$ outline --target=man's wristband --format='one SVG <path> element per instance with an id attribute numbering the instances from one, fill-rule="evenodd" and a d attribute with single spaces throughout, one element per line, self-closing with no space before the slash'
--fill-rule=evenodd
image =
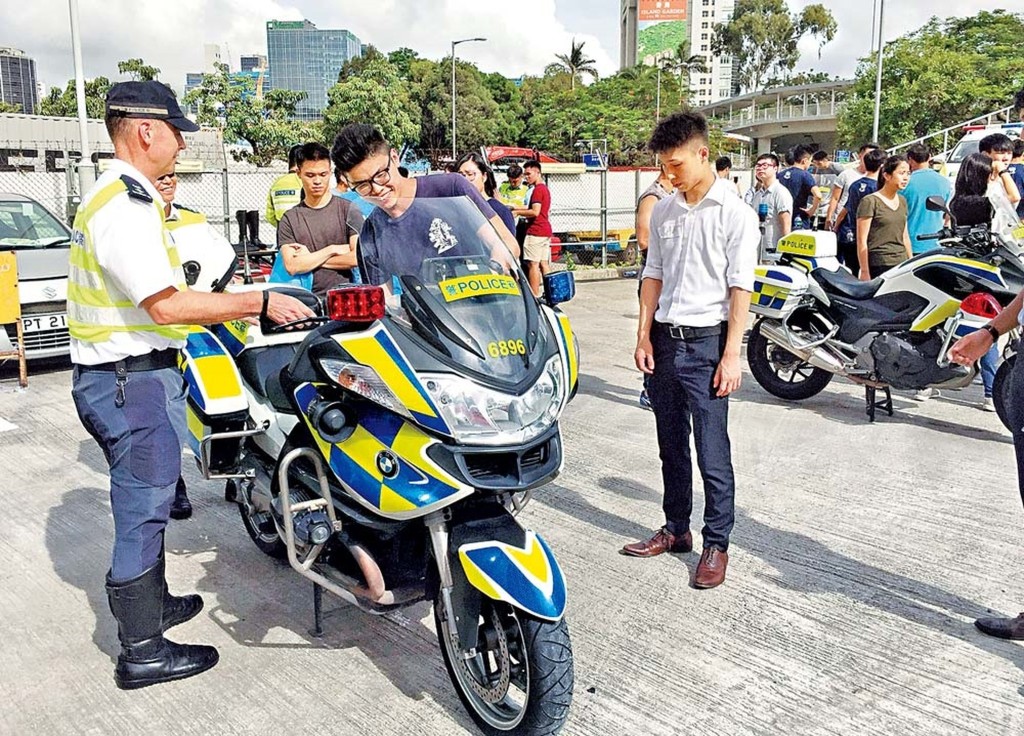
<path id="1" fill-rule="evenodd" d="M 1000 335 L 999 331 L 991 324 L 985 324 L 981 328 L 989 333 L 994 343 L 998 342 Z"/>
<path id="2" fill-rule="evenodd" d="M 262 290 L 262 304 L 259 316 L 261 320 L 266 320 L 268 315 L 267 315 L 269 303 L 270 293 L 269 289 Z"/>

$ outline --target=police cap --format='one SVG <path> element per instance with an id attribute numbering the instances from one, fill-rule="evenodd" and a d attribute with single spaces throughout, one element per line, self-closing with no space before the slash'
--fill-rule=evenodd
<path id="1" fill-rule="evenodd" d="M 165 120 L 182 132 L 195 132 L 199 130 L 199 126 L 187 119 L 181 110 L 171 89 L 159 81 L 129 81 L 115 84 L 109 90 L 106 100 L 106 117 L 121 117 Z"/>

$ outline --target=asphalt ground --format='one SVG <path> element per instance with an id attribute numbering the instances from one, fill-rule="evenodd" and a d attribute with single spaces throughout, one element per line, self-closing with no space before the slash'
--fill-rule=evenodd
<path id="1" fill-rule="evenodd" d="M 920 404 L 896 395 L 896 415 L 866 422 L 862 389 L 836 380 L 817 397 L 796 405 L 766 395 L 746 372 L 730 417 L 737 482 L 737 518 L 726 585 L 707 592 L 689 587 L 698 553 L 639 560 L 618 555 L 618 548 L 660 526 L 661 477 L 652 415 L 636 405 L 641 379 L 631 364 L 637 311 L 635 281 L 581 283 L 576 300 L 567 306 L 582 348 L 581 391 L 563 415 L 566 467 L 520 517 L 550 542 L 570 586 L 568 616 L 575 656 L 576 690 L 566 734 L 902 734 L 1019 734 L 1024 732 L 1024 647 L 977 633 L 971 621 L 992 611 L 1013 615 L 1024 607 L 1024 575 L 1019 564 L 1024 535 L 1011 440 L 994 414 L 981 412 L 978 385 Z M 191 462 L 185 465 L 196 515 L 168 528 L 168 576 L 173 593 L 201 592 L 207 605 L 201 616 L 171 632 L 180 641 L 215 644 L 222 656 L 215 670 L 190 680 L 126 693 L 115 688 L 112 676 L 118 641 L 103 589 L 112 533 L 103 456 L 77 420 L 70 397 L 70 370 L 60 363 L 32 367 L 29 390 L 16 390 L 9 364 L 0 371 L 0 434 L 5 516 L 0 528 L 0 734 L 242 734 L 291 733 L 444 735 L 476 732 L 447 679 L 426 604 L 377 619 L 328 596 L 324 638 L 311 637 L 311 584 L 256 550 L 218 485 L 200 480 Z M 700 529 L 701 496 L 698 478 L 694 530 Z"/>

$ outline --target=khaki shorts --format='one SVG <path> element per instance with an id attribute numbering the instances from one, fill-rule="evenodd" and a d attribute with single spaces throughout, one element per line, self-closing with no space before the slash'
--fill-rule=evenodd
<path id="1" fill-rule="evenodd" d="M 523 259 L 527 261 L 536 262 L 546 262 L 550 261 L 551 253 L 551 237 L 546 237 L 534 236 L 526 235 L 523 247 Z"/>

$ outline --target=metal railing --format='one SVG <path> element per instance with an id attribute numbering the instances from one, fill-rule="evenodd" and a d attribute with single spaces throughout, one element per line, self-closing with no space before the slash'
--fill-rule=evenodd
<path id="1" fill-rule="evenodd" d="M 941 150 L 943 154 L 948 153 L 950 149 L 949 142 L 950 133 L 961 131 L 966 126 L 982 124 L 989 125 L 993 124 L 992 119 L 1002 115 L 1004 119 L 1000 122 L 1009 122 L 1010 114 L 1015 108 L 1011 105 L 992 112 L 974 117 L 962 122 L 887 149 L 889 154 L 893 154 L 918 143 L 924 143 L 942 135 L 943 143 Z"/>

